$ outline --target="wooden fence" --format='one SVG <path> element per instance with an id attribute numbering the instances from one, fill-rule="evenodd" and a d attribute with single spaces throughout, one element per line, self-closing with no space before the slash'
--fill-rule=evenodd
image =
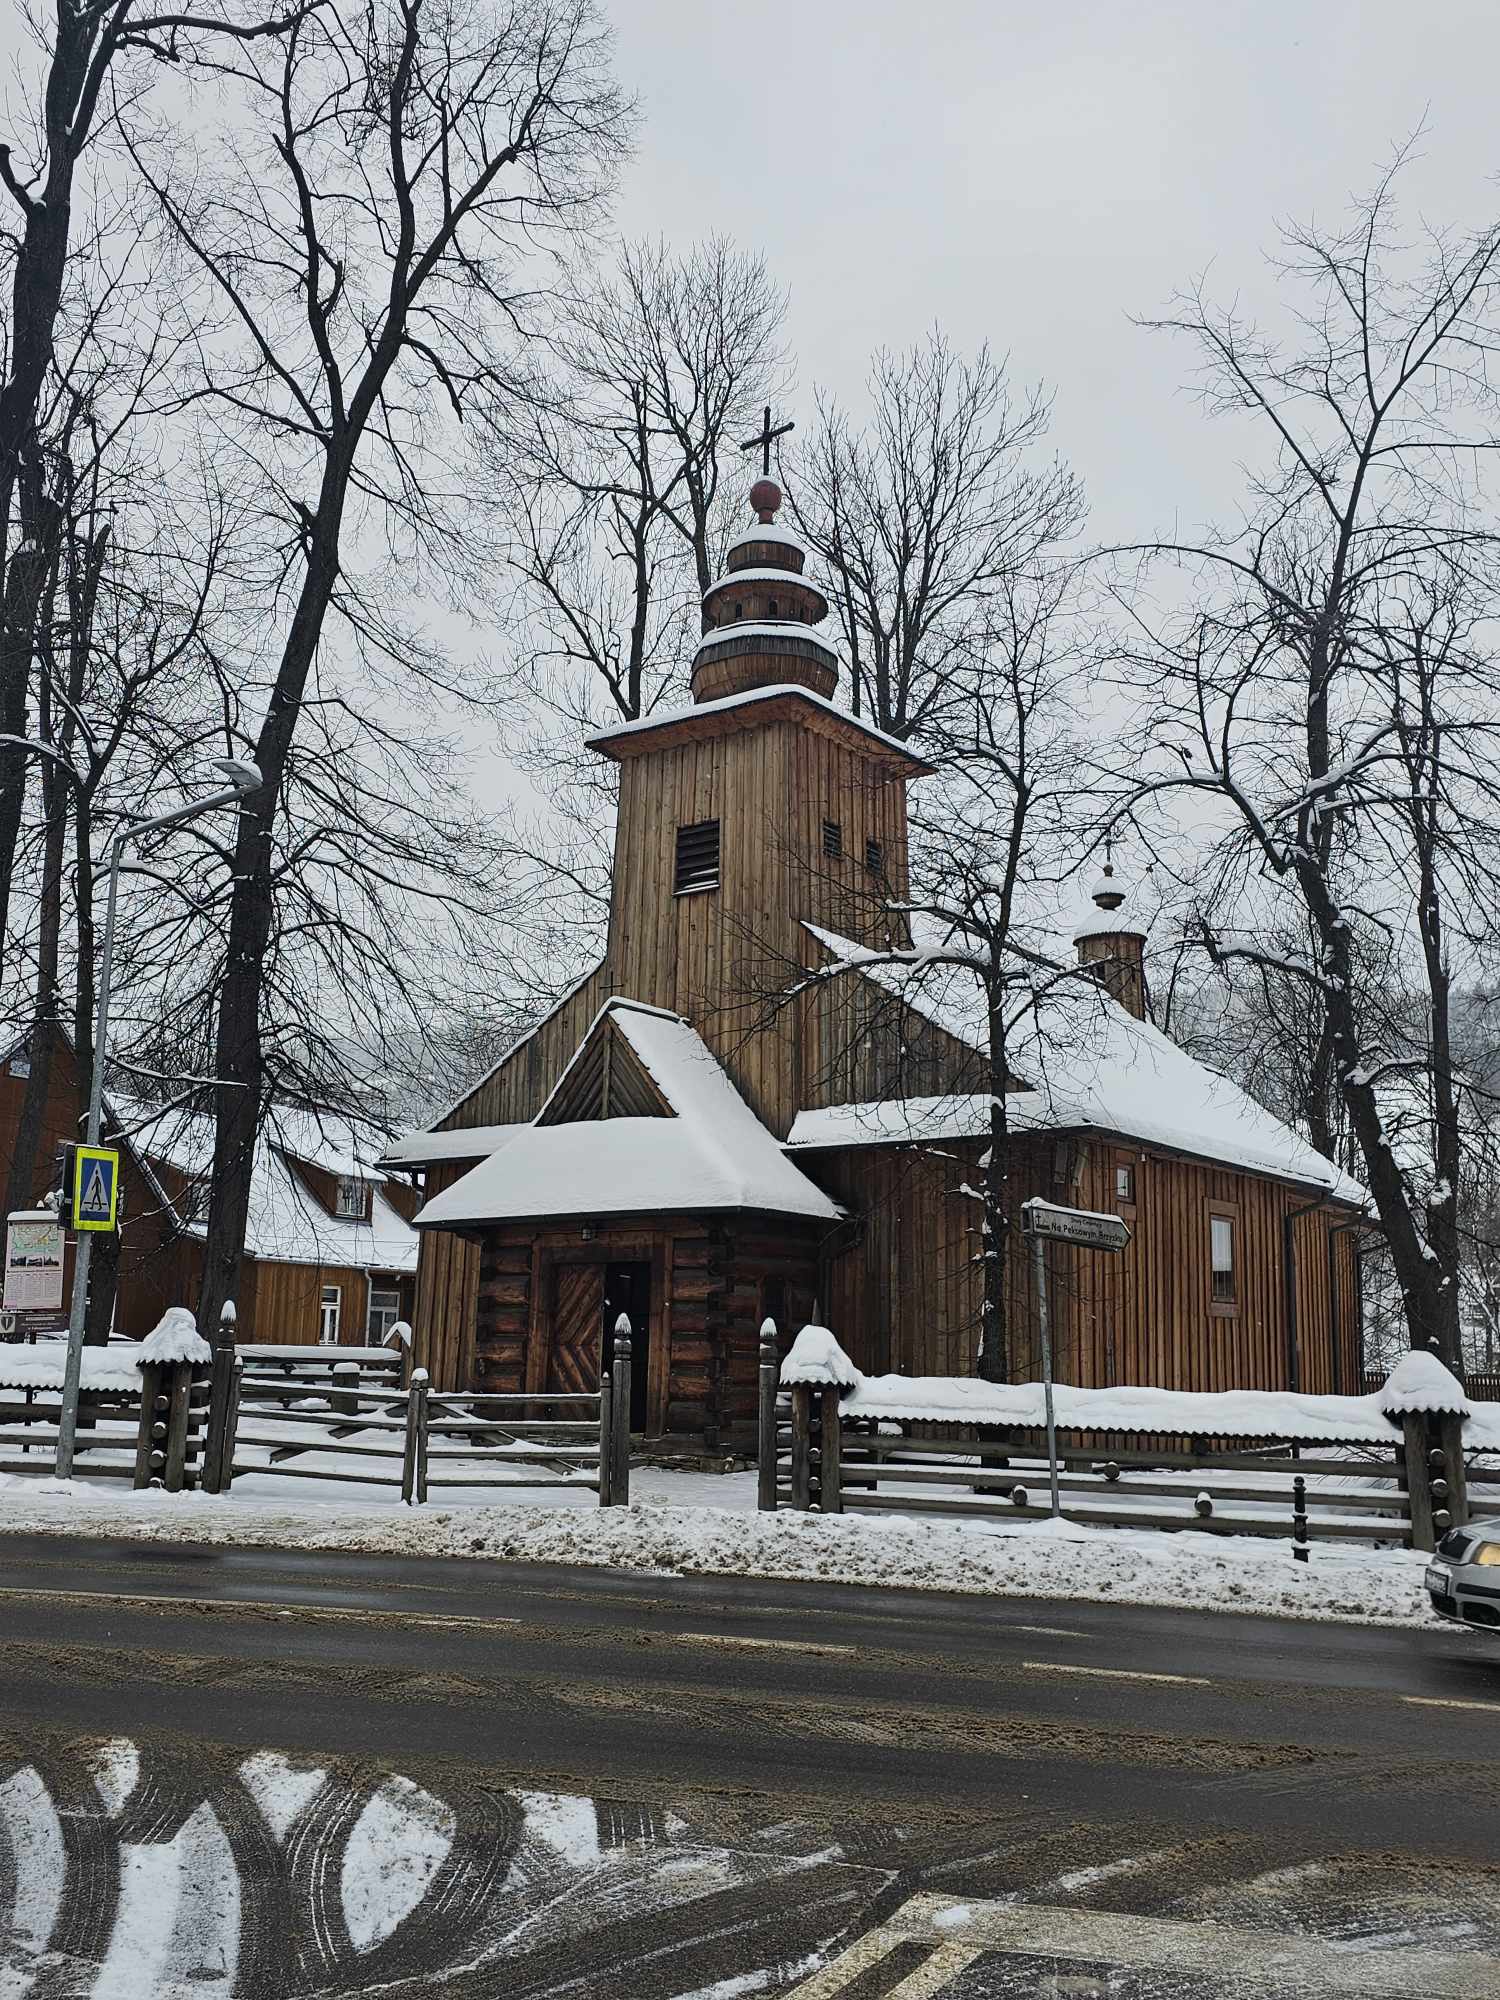
<path id="1" fill-rule="evenodd" d="M 308 1348 L 221 1350 L 215 1364 L 205 1484 L 209 1491 L 228 1493 L 237 1475 L 278 1476 L 397 1489 L 406 1504 L 422 1505 L 436 1489 L 483 1488 L 505 1498 L 519 1491 L 581 1488 L 595 1492 L 601 1506 L 628 1504 L 631 1339 L 628 1326 L 615 1332 L 612 1363 L 597 1392 L 549 1392 L 542 1394 L 434 1393 L 425 1370 L 416 1370 L 405 1387 L 390 1378 L 402 1359 L 383 1350 L 330 1350 L 320 1366 Z"/>
<path id="2" fill-rule="evenodd" d="M 207 1369 L 187 1363 L 151 1363 L 139 1368 L 139 1387 L 87 1388 L 81 1393 L 73 1472 L 79 1477 L 128 1479 L 137 1490 L 157 1485 L 175 1493 L 198 1485 L 209 1418 L 210 1390 Z M 0 1388 L 0 1472 L 49 1475 L 55 1472 L 62 1394 L 60 1364 L 57 1381 Z"/>
<path id="3" fill-rule="evenodd" d="M 1447 1528 L 1469 1517 L 1465 1467 L 1456 1419 L 1410 1415 L 1386 1446 L 1311 1445 L 1293 1440 L 1144 1440 L 1128 1446 L 1080 1431 L 1059 1431 L 1059 1491 L 1062 1517 L 1078 1524 L 1292 1538 L 1303 1549 L 1311 1539 L 1431 1546 Z M 758 1506 L 839 1513 L 855 1511 L 1036 1520 L 1052 1513 L 1044 1435 L 1037 1430 L 931 1422 L 912 1424 L 843 1415 L 838 1387 L 801 1383 L 781 1389 L 774 1328 L 761 1343 Z"/>

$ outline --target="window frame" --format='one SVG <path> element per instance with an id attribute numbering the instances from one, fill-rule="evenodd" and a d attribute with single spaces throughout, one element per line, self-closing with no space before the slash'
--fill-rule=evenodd
<path id="1" fill-rule="evenodd" d="M 878 877 L 883 875 L 885 862 L 883 844 L 878 837 L 868 836 L 864 844 L 864 865 L 867 873 Z"/>
<path id="2" fill-rule="evenodd" d="M 678 897 L 719 890 L 722 883 L 722 820 L 715 817 L 676 826 L 674 843 L 673 896 Z M 684 879 L 684 836 L 704 835 L 710 828 L 713 832 L 713 879 Z"/>
<path id="3" fill-rule="evenodd" d="M 366 1336 L 368 1344 L 377 1345 L 382 1344 L 392 1327 L 402 1319 L 400 1284 L 375 1284 L 372 1279 L 367 1285 Z M 377 1331 L 375 1322 L 377 1297 L 391 1302 L 391 1315 L 386 1324 Z"/>
<path id="4" fill-rule="evenodd" d="M 366 1176 L 340 1175 L 336 1177 L 334 1212 L 336 1219 L 361 1222 L 370 1220 L 372 1205 L 372 1184 Z M 346 1193 L 349 1189 L 357 1191 L 359 1205 L 350 1207 L 346 1201 Z"/>
<path id="5" fill-rule="evenodd" d="M 1114 1177 L 1113 1200 L 1116 1208 L 1136 1208 L 1138 1196 L 1138 1164 L 1134 1156 L 1116 1152 L 1113 1157 L 1113 1173 Z M 1122 1175 L 1125 1179 L 1128 1192 L 1122 1192 L 1121 1185 Z"/>
<path id="6" fill-rule="evenodd" d="M 343 1288 L 341 1284 L 323 1283 L 320 1288 L 318 1344 L 337 1346 L 340 1342 L 342 1318 Z M 330 1300 L 332 1305 L 332 1333 L 330 1338 L 326 1332 Z"/>
<path id="7" fill-rule="evenodd" d="M 823 858 L 833 860 L 844 860 L 845 850 L 842 821 L 824 816 L 821 825 L 821 841 Z"/>
<path id="8" fill-rule="evenodd" d="M 1211 1200 L 1206 1203 L 1208 1308 L 1211 1318 L 1236 1318 L 1241 1313 L 1240 1208 L 1238 1203 Z M 1222 1300 L 1215 1296 L 1214 1225 L 1217 1220 L 1228 1224 L 1230 1255 L 1229 1274 L 1234 1296 Z"/>

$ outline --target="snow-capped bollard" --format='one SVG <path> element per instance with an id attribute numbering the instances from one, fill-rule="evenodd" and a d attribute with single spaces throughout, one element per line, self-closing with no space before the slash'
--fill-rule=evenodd
<path id="1" fill-rule="evenodd" d="M 777 1413 L 779 1362 L 777 1330 L 773 1318 L 767 1317 L 762 1322 L 759 1334 L 758 1401 L 757 1508 L 761 1511 L 777 1511 Z"/>
<path id="2" fill-rule="evenodd" d="M 1197 1495 L 1194 1502 L 1195 1512 L 1198 1517 L 1205 1519 L 1213 1517 L 1214 1505 L 1212 1497 L 1207 1491 L 1200 1491 Z"/>
<path id="3" fill-rule="evenodd" d="M 1306 1504 L 1306 1478 L 1299 1474 L 1293 1479 L 1293 1523 L 1294 1559 L 1306 1563 L 1309 1559 L 1308 1536 L 1308 1518 Z"/>

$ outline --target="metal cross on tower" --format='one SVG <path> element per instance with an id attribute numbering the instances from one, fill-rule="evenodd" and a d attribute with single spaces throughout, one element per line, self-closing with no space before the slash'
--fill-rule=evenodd
<path id="1" fill-rule="evenodd" d="M 770 477 L 770 453 L 772 441 L 796 428 L 791 420 L 773 429 L 771 422 L 772 412 L 770 406 L 765 406 L 763 413 L 763 426 L 759 433 L 743 441 L 739 447 L 744 452 L 760 447 L 763 455 L 763 476 Z"/>

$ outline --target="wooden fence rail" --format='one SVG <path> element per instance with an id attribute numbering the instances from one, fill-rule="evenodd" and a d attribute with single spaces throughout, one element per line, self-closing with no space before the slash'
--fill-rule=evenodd
<path id="1" fill-rule="evenodd" d="M 1486 1476 L 1476 1463 L 1466 1467 L 1459 1417 L 1409 1412 L 1391 1430 L 1390 1445 L 1312 1446 L 1288 1439 L 1257 1444 L 1227 1439 L 1221 1449 L 1205 1440 L 1101 1444 L 1092 1433 L 1064 1433 L 1058 1455 L 1063 1517 L 1082 1524 L 1283 1537 L 1398 1543 L 1429 1550 L 1449 1527 L 1468 1519 L 1467 1480 Z M 775 1327 L 762 1328 L 759 1375 L 758 1505 L 767 1512 L 785 1504 L 798 1511 L 868 1511 L 1035 1520 L 1049 1516 L 1048 1470 L 1041 1435 L 1018 1428 L 978 1428 L 970 1421 L 902 1423 L 845 1416 L 838 1387 L 803 1382 L 780 1387 Z"/>
<path id="2" fill-rule="evenodd" d="M 210 1491 L 228 1493 L 236 1477 L 270 1475 L 396 1488 L 407 1505 L 424 1505 L 434 1489 L 485 1488 L 502 1497 L 518 1492 L 580 1487 L 596 1492 L 600 1506 L 628 1505 L 631 1331 L 622 1319 L 598 1391 L 513 1394 L 433 1392 L 425 1370 L 415 1369 L 407 1386 L 399 1385 L 401 1358 L 383 1350 L 329 1350 L 320 1375 L 309 1349 L 223 1349 L 215 1360 L 205 1483 Z"/>

